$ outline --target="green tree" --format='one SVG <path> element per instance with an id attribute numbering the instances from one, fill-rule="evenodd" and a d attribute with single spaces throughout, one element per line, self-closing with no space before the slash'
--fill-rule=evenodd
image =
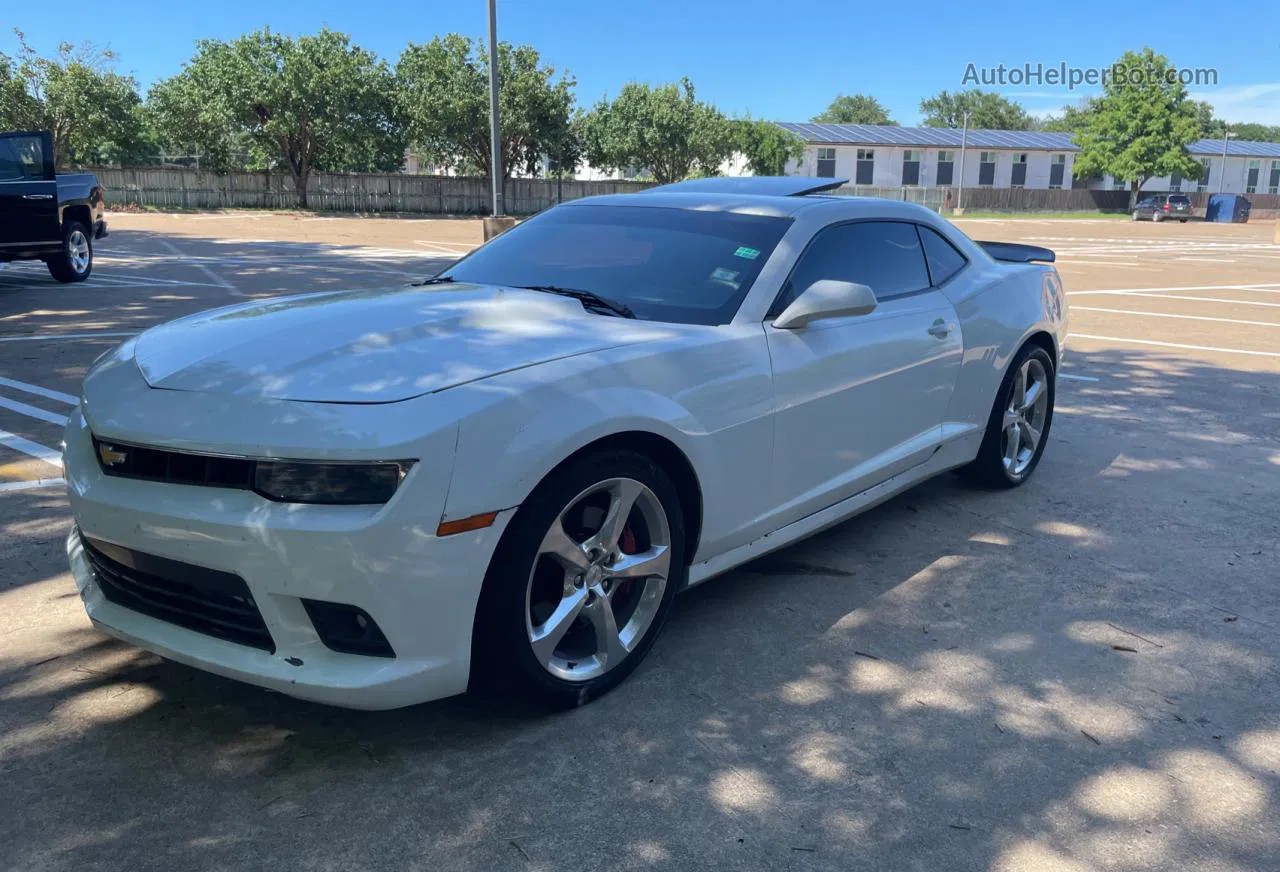
<path id="1" fill-rule="evenodd" d="M 1074 137 L 1080 151 L 1075 160 L 1075 173 L 1081 176 L 1108 174 L 1125 182 L 1134 183 L 1131 202 L 1135 202 L 1142 184 L 1149 178 L 1177 173 L 1186 178 L 1199 178 L 1202 164 L 1190 155 L 1187 146 L 1200 138 L 1202 120 L 1196 102 L 1188 98 L 1185 86 L 1168 75 L 1171 68 L 1167 58 L 1146 47 L 1140 52 L 1125 52 L 1113 67 L 1124 68 L 1126 75 L 1109 77 L 1085 127 Z"/>
<path id="2" fill-rule="evenodd" d="M 483 44 L 458 34 L 449 34 L 424 45 L 410 44 L 399 59 L 396 69 L 411 141 L 435 162 L 468 173 L 490 175 L 491 152 L 488 54 Z M 503 179 L 515 171 L 537 174 L 545 156 L 556 167 L 576 165 L 578 158 L 572 126 L 575 82 L 569 74 L 542 63 L 538 52 L 530 46 L 498 42 L 499 109 Z"/>
<path id="3" fill-rule="evenodd" d="M 734 149 L 734 132 L 731 122 L 715 107 L 697 100 L 693 84 L 685 77 L 679 82 L 654 87 L 637 83 L 626 84 L 613 102 L 602 98 L 583 120 L 584 155 L 591 165 L 605 170 L 644 169 L 659 183 L 669 183 L 695 175 L 715 175 Z"/>
<path id="4" fill-rule="evenodd" d="M 229 164 L 237 149 L 249 148 L 251 160 L 283 163 L 292 174 L 299 206 L 307 207 L 307 184 L 313 171 L 395 170 L 402 165 L 405 139 L 396 101 L 395 80 L 389 67 L 372 53 L 351 44 L 347 35 L 323 28 L 318 34 L 295 38 L 265 29 L 228 41 L 200 40 L 196 54 L 177 76 L 157 84 L 147 96 L 170 140 L 201 150 L 213 166 Z"/>
<path id="5" fill-rule="evenodd" d="M 847 95 L 839 94 L 823 112 L 810 120 L 815 123 L 827 123 L 885 125 L 898 126 L 898 122 L 892 120 L 887 109 L 874 97 L 861 94 Z"/>
<path id="6" fill-rule="evenodd" d="M 928 127 L 959 128 L 963 126 L 965 112 L 969 113 L 969 127 L 978 129 L 1029 130 L 1033 125 L 1033 120 L 1020 104 L 1009 100 L 993 92 L 987 92 L 976 88 L 952 93 L 944 90 L 933 96 L 921 100 L 919 107 L 924 116 L 923 124 Z"/>
<path id="7" fill-rule="evenodd" d="M 788 161 L 800 159 L 804 151 L 806 141 L 773 123 L 746 118 L 733 121 L 735 149 L 743 155 L 751 172 L 756 175 L 765 176 L 784 175 Z"/>
<path id="8" fill-rule="evenodd" d="M 1061 115 L 1052 116 L 1042 119 L 1035 125 L 1035 129 L 1044 131 L 1076 133 L 1082 130 L 1088 122 L 1089 118 L 1096 108 L 1096 100 L 1089 99 L 1075 105 L 1064 106 Z"/>
<path id="9" fill-rule="evenodd" d="M 1249 141 L 1272 142 L 1280 142 L 1280 126 L 1259 124 L 1259 123 L 1243 122 L 1230 125 L 1230 131 L 1236 134 L 1239 139 Z"/>
<path id="10" fill-rule="evenodd" d="M 133 78 L 116 74 L 111 68 L 116 58 L 111 52 L 86 43 L 79 47 L 62 42 L 55 57 L 41 57 L 27 42 L 23 33 L 14 28 L 20 45 L 17 60 L 0 53 L 0 125 L 7 129 L 28 129 L 49 130 L 53 136 L 56 162 L 60 166 L 70 162 L 82 163 L 108 159 L 110 155 L 134 147 L 140 132 L 139 107 L 141 101 Z"/>

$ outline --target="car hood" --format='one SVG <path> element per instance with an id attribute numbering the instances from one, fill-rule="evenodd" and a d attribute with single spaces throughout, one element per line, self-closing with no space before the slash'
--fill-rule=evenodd
<path id="1" fill-rule="evenodd" d="M 541 363 L 651 339 L 664 333 L 659 324 L 588 313 L 577 300 L 536 292 L 490 286 L 459 284 L 314 294 L 250 303 L 193 315 L 146 331 L 136 341 L 134 360 L 148 384 L 154 388 L 316 402 L 377 403 L 394 402 Z"/>

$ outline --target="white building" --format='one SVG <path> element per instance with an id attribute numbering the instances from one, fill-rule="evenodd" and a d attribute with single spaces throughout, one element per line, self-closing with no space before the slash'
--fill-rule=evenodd
<path id="1" fill-rule="evenodd" d="M 1077 150 L 1069 133 L 1011 131 L 970 129 L 965 138 L 962 161 L 962 131 L 957 129 L 779 122 L 779 126 L 803 138 L 808 144 L 800 160 L 788 162 L 787 174 L 848 178 L 853 185 L 953 187 L 959 185 L 963 161 L 963 187 L 1088 188 L 1125 188 L 1110 177 L 1074 180 L 1072 171 Z M 1199 182 L 1169 176 L 1147 180 L 1142 190 L 1159 191 L 1202 191 L 1236 193 L 1280 193 L 1280 144 L 1229 140 L 1223 176 L 1223 140 L 1201 140 L 1188 148 L 1208 169 L 1208 178 Z"/>

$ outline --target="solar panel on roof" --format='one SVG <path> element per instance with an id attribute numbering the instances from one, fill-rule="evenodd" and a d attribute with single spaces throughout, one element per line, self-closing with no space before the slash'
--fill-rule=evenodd
<path id="1" fill-rule="evenodd" d="M 779 126 L 794 133 L 812 144 L 845 144 L 961 147 L 962 130 L 953 128 L 904 127 L 872 125 L 775 122 Z M 1045 131 L 1008 131 L 981 129 L 969 129 L 968 146 L 979 148 L 998 148 L 1064 151 L 1078 151 L 1070 133 Z M 1280 158 L 1280 144 L 1229 139 L 1227 150 L 1228 156 L 1258 158 Z M 1187 147 L 1191 154 L 1201 156 L 1222 155 L 1223 140 L 1201 139 Z"/>

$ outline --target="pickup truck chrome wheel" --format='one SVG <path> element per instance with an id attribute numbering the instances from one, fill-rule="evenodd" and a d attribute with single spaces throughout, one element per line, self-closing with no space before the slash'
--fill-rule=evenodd
<path id="1" fill-rule="evenodd" d="M 1043 363 L 1035 357 L 1028 357 L 1017 370 L 1010 389 L 1008 401 L 1003 417 L 1002 452 L 1003 464 L 1010 475 L 1016 477 L 1024 474 L 1034 458 L 1041 439 L 1049 407 L 1048 377 Z"/>
<path id="2" fill-rule="evenodd" d="M 526 629 L 537 662 L 556 678 L 580 683 L 599 677 L 622 663 L 646 634 L 662 606 L 671 571 L 672 539 L 667 514 L 653 489 L 634 479 L 614 476 L 582 490 L 560 512 L 542 538 L 526 587 Z"/>
<path id="3" fill-rule="evenodd" d="M 84 274 L 89 264 L 91 256 L 90 249 L 90 244 L 84 232 L 77 228 L 68 235 L 67 244 L 67 252 L 69 264 L 76 274 Z"/>

